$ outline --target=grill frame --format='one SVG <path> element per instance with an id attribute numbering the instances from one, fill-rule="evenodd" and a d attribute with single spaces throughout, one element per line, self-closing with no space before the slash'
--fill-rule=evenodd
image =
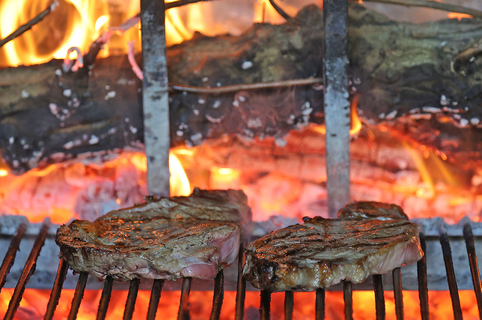
<path id="1" fill-rule="evenodd" d="M 33 274 L 41 249 L 45 242 L 51 222 L 47 218 L 42 224 L 14 292 L 4 319 L 13 319 L 22 298 L 26 285 Z M 463 319 L 448 233 L 446 228 L 440 228 L 439 238 L 443 253 L 448 285 L 451 296 L 454 319 Z M 474 291 L 476 296 L 479 314 L 482 319 L 482 301 L 481 282 L 473 231 L 471 222 L 466 221 L 463 225 L 463 234 L 468 256 Z M 60 258 L 44 319 L 52 319 L 61 296 L 62 290 L 68 269 L 67 263 Z M 427 268 L 426 255 L 417 263 L 418 287 L 421 315 L 421 319 L 429 319 Z M 22 222 L 17 228 L 11 239 L 10 245 L 1 267 L 0 279 L 5 280 L 11 267 L 15 260 L 15 253 L 27 231 L 27 223 Z M 241 244 L 238 259 L 238 271 L 235 319 L 243 320 L 247 286 L 246 281 L 242 275 L 242 268 L 245 260 L 244 251 L 244 244 Z M 221 271 L 214 281 L 214 290 L 213 305 L 210 320 L 219 319 L 224 298 L 225 273 Z M 396 268 L 392 272 L 393 287 L 397 320 L 403 319 L 403 298 L 401 268 Z M 374 275 L 373 280 L 373 289 L 375 294 L 376 318 L 382 320 L 386 317 L 383 283 L 381 275 Z M 80 272 L 68 319 L 76 319 L 87 283 L 88 273 Z M 155 319 L 165 280 L 153 280 L 147 318 Z M 105 319 L 108 309 L 113 287 L 113 281 L 111 277 L 107 277 L 104 284 L 98 310 L 97 319 Z M 183 320 L 190 318 L 188 303 L 192 282 L 192 278 L 183 278 L 181 297 L 178 319 Z M 132 319 L 135 304 L 140 281 L 136 279 L 130 282 L 129 291 L 124 313 L 124 319 Z M 353 319 L 353 301 L 352 296 L 353 288 L 351 282 L 343 282 L 343 287 L 345 307 L 345 319 Z M 260 319 L 266 320 L 270 318 L 270 311 L 271 293 L 265 290 L 260 290 Z M 316 294 L 316 320 L 324 319 L 325 313 L 325 289 L 317 289 Z M 293 292 L 285 292 L 285 303 L 284 308 L 285 320 L 293 319 Z M 422 248 L 425 254 L 427 249 L 425 232 L 421 232 L 420 237 Z M 0 285 L 0 290 L 4 287 L 5 281 Z"/>

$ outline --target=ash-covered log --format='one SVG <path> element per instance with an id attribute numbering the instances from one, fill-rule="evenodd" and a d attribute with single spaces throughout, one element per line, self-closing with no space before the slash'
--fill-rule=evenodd
<path id="1" fill-rule="evenodd" d="M 441 152 L 451 160 L 472 168 L 482 161 L 482 121 L 482 61 L 476 49 L 482 36 L 482 21 L 477 19 L 448 20 L 421 24 L 399 23 L 357 4 L 351 4 L 349 12 L 349 46 L 351 95 L 359 94 L 358 113 L 366 124 L 387 126 L 393 132 L 413 144 L 424 144 Z M 133 72 L 126 56 L 100 59 L 75 73 L 62 71 L 62 61 L 54 60 L 44 65 L 0 69 L 0 150 L 7 164 L 18 174 L 35 167 L 82 156 L 99 155 L 127 147 L 142 148 L 143 131 L 141 91 L 142 85 Z M 207 37 L 198 34 L 191 40 L 168 49 L 169 82 L 198 87 L 212 87 L 322 77 L 322 13 L 315 5 L 302 9 L 292 22 L 281 25 L 256 24 L 240 37 L 229 36 Z M 323 123 L 323 93 L 319 85 L 306 85 L 281 88 L 211 94 L 174 91 L 170 93 L 170 105 L 172 145 L 197 145 L 210 138 L 219 138 L 226 134 L 234 134 L 248 139 L 273 135 L 280 146 L 286 142 L 282 139 L 290 130 L 304 128 L 310 123 Z"/>

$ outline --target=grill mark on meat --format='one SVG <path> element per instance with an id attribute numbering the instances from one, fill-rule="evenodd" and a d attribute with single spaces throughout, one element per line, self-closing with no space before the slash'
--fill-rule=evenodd
<path id="1" fill-rule="evenodd" d="M 377 274 L 391 271 L 393 268 L 418 261 L 423 255 L 419 240 L 419 227 L 405 219 L 399 212 L 387 212 L 387 210 L 398 210 L 399 207 L 388 206 L 384 207 L 384 212 L 378 216 L 373 209 L 374 203 L 370 203 L 371 207 L 369 219 L 359 219 L 366 215 L 362 211 L 357 213 L 356 218 L 344 220 L 336 219 L 332 220 L 319 217 L 304 219 L 304 225 L 295 225 L 271 233 L 250 244 L 246 249 L 246 261 L 243 272 L 246 278 L 255 287 L 273 291 L 296 290 L 313 290 L 336 284 L 345 279 L 357 283 L 364 281 L 371 274 Z M 345 211 L 344 215 L 350 217 L 349 213 Z"/>
<path id="2" fill-rule="evenodd" d="M 85 271 L 103 280 L 109 274 L 116 280 L 125 281 L 140 277 L 172 280 L 185 276 L 197 277 L 204 279 L 213 279 L 219 270 L 235 261 L 240 239 L 240 224 L 249 221 L 251 212 L 247 204 L 246 196 L 240 191 L 205 191 L 195 190 L 190 197 L 163 198 L 158 200 L 149 199 L 148 203 L 131 208 L 111 212 L 93 222 L 78 220 L 73 221 L 69 226 L 63 225 L 58 229 L 56 240 L 61 250 L 61 255 L 68 262 L 72 269 L 78 272 Z"/>

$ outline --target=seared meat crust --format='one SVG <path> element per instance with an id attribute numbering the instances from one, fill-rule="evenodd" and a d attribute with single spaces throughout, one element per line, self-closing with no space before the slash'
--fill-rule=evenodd
<path id="1" fill-rule="evenodd" d="M 405 264 L 411 264 L 421 259 L 423 252 L 420 245 L 419 234 L 419 227 L 405 219 L 389 219 L 384 221 L 377 219 L 349 219 L 345 220 L 337 219 L 324 219 L 320 217 L 305 218 L 303 225 L 294 225 L 271 233 L 250 244 L 246 249 L 246 260 L 243 273 L 247 280 L 256 288 L 277 291 L 293 290 L 310 291 L 319 288 L 325 288 L 339 283 L 343 280 L 359 283 L 363 282 L 369 275 L 386 273 Z"/>
<path id="2" fill-rule="evenodd" d="M 250 219 L 250 211 L 243 191 L 203 191 L 196 189 L 190 197 L 162 198 L 158 200 L 151 199 L 145 204 L 130 208 L 111 212 L 92 222 L 81 220 L 75 220 L 69 226 L 63 225 L 58 229 L 56 241 L 60 248 L 60 254 L 68 263 L 72 269 L 78 272 L 85 271 L 101 279 L 110 275 L 116 280 L 125 281 L 140 277 L 172 280 L 182 277 L 195 277 L 205 279 L 213 279 L 219 270 L 235 261 L 238 253 L 240 237 L 240 224 Z"/>

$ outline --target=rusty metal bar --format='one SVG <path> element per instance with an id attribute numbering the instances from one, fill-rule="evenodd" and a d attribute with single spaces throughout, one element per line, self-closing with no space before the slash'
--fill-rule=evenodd
<path id="1" fill-rule="evenodd" d="M 292 320 L 293 314 L 294 296 L 293 291 L 286 291 L 285 293 L 284 308 L 284 312 L 285 320 Z"/>
<path id="2" fill-rule="evenodd" d="M 111 296 L 113 284 L 113 280 L 111 276 L 108 276 L 105 280 L 103 289 L 100 301 L 99 300 L 99 305 L 96 320 L 104 320 L 106 317 L 109 304 Z"/>
<path id="3" fill-rule="evenodd" d="M 324 320 L 325 316 L 325 290 L 320 288 L 319 287 L 316 291 L 316 312 L 315 316 L 316 320 Z"/>
<path id="4" fill-rule="evenodd" d="M 400 267 L 396 268 L 392 271 L 393 285 L 394 297 L 395 303 L 396 319 L 399 320 L 403 320 L 404 318 L 403 303 L 403 295 L 401 277 L 401 271 Z"/>
<path id="5" fill-rule="evenodd" d="M 11 241 L 8 249 L 0 268 L 0 292 L 5 284 L 7 276 L 15 260 L 16 254 L 18 250 L 21 240 L 25 231 L 27 227 L 28 222 L 22 222 L 18 227 Z"/>
<path id="6" fill-rule="evenodd" d="M 35 271 L 36 263 L 42 247 L 44 244 L 51 223 L 49 218 L 46 218 L 42 224 L 38 235 L 31 250 L 28 258 L 10 301 L 7 311 L 5 315 L 4 320 L 9 320 L 13 319 L 16 311 L 22 299 L 23 293 L 28 282 L 30 278 Z"/>
<path id="7" fill-rule="evenodd" d="M 456 281 L 450 245 L 448 238 L 447 232 L 441 232 L 440 237 L 440 241 L 442 248 L 447 277 L 447 281 L 449 286 L 450 295 L 451 295 L 454 317 L 455 320 L 462 320 L 462 313 L 458 291 L 458 287 Z"/>
<path id="8" fill-rule="evenodd" d="M 131 320 L 133 316 L 135 305 L 136 300 L 138 292 L 140 280 L 138 279 L 134 279 L 130 281 L 128 296 L 126 302 L 123 318 L 125 320 Z"/>
<path id="9" fill-rule="evenodd" d="M 241 241 L 238 256 L 238 273 L 237 286 L 236 301 L 236 305 L 235 320 L 243 320 L 244 314 L 245 299 L 246 291 L 246 279 L 244 278 L 242 270 L 243 270 L 244 256 L 244 245 Z"/>
<path id="10" fill-rule="evenodd" d="M 47 307 L 46 314 L 45 312 L 44 320 L 50 320 L 52 319 L 59 301 L 64 281 L 68 270 L 68 266 L 64 259 L 60 259 L 58 269 L 54 283 L 53 287 Z"/>
<path id="11" fill-rule="evenodd" d="M 148 310 L 147 319 L 148 320 L 154 320 L 156 316 L 158 305 L 161 296 L 162 288 L 165 280 L 161 280 L 157 279 L 153 281 L 153 283 Z"/>
<path id="12" fill-rule="evenodd" d="M 384 320 L 386 315 L 383 284 L 382 277 L 381 275 L 373 275 L 374 289 L 375 294 L 376 314 L 376 319 L 379 320 Z"/>
<path id="13" fill-rule="evenodd" d="M 79 277 L 72 302 L 70 311 L 68 316 L 68 320 L 75 320 L 77 317 L 78 312 L 84 293 L 88 277 L 88 273 L 86 272 L 81 272 Z"/>
<path id="14" fill-rule="evenodd" d="M 417 269 L 419 296 L 421 311 L 421 316 L 422 320 L 429 320 L 429 312 L 428 295 L 427 274 L 426 251 L 426 246 L 425 235 L 420 231 L 420 239 L 422 248 L 424 255 L 421 260 L 417 261 Z"/>
<path id="15" fill-rule="evenodd" d="M 148 192 L 152 195 L 169 196 L 170 191 L 169 180 L 170 176 L 169 167 L 170 132 L 168 93 L 167 65 L 166 52 L 165 27 L 165 6 L 164 1 L 154 0 L 141 0 L 142 49 L 143 69 L 143 101 L 144 123 L 144 139 L 148 169 L 147 174 Z"/>
<path id="16" fill-rule="evenodd" d="M 353 318 L 353 309 L 352 288 L 352 283 L 348 281 L 343 281 L 344 298 L 345 308 L 345 320 L 352 320 Z"/>
<path id="17" fill-rule="evenodd" d="M 178 316 L 178 320 L 186 320 L 190 319 L 189 298 L 191 287 L 192 278 L 190 277 L 185 277 L 187 278 L 183 278 L 181 294 L 180 304 Z"/>
<path id="18" fill-rule="evenodd" d="M 270 318 L 270 310 L 271 296 L 271 292 L 267 290 L 261 290 L 260 297 L 260 310 L 259 308 L 260 314 L 260 320 L 269 320 Z"/>
<path id="19" fill-rule="evenodd" d="M 224 295 L 224 274 L 223 270 L 222 270 L 218 272 L 218 273 L 215 280 L 214 290 L 213 303 L 212 311 L 211 313 L 210 320 L 218 320 L 220 316 Z"/>
<path id="20" fill-rule="evenodd" d="M 324 0 L 323 4 L 324 28 L 324 105 L 326 132 L 326 161 L 327 177 L 328 211 L 330 218 L 336 218 L 338 210 L 350 201 L 350 124 L 350 109 L 348 83 L 348 0 Z"/>
<path id="21" fill-rule="evenodd" d="M 481 282 L 478 264 L 475 248 L 474 238 L 471 225 L 468 223 L 464 225 L 463 232 L 466 244 L 470 267 L 474 289 L 478 307 L 479 314 L 479 318 L 482 319 L 482 301 Z"/>

